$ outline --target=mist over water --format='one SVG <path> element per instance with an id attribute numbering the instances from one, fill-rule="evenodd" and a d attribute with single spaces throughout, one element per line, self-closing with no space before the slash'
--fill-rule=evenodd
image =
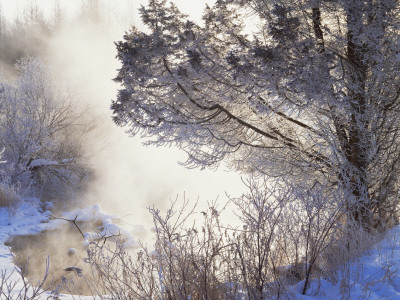
<path id="1" fill-rule="evenodd" d="M 43 47 L 36 50 L 41 57 L 52 69 L 60 86 L 68 88 L 73 93 L 75 104 L 86 108 L 87 119 L 91 119 L 95 126 L 85 144 L 85 155 L 88 163 L 95 169 L 95 179 L 82 199 L 82 205 L 94 203 L 99 203 L 105 211 L 127 217 L 126 221 L 132 224 L 144 224 L 147 229 L 151 224 L 151 219 L 146 208 L 154 205 L 162 210 L 166 209 L 174 198 L 183 199 L 184 196 L 194 204 L 198 199 L 199 205 L 198 212 L 209 202 L 218 198 L 222 203 L 226 201 L 225 191 L 235 197 L 243 192 L 244 188 L 239 175 L 231 172 L 225 172 L 223 167 L 219 171 L 185 169 L 176 162 L 185 160 L 186 154 L 174 148 L 143 147 L 141 137 L 129 137 L 123 128 L 119 128 L 112 122 L 110 109 L 111 99 L 115 99 L 118 87 L 112 80 L 120 66 L 115 58 L 116 53 L 114 42 L 122 39 L 123 34 L 130 28 L 127 16 L 119 18 L 115 9 L 111 15 L 104 14 L 107 22 L 99 22 L 92 18 L 78 18 L 73 22 L 67 22 L 58 29 L 57 33 L 50 36 L 34 36 L 37 32 L 32 32 L 32 44 L 36 38 L 41 40 Z M 1 71 L 9 70 L 10 66 L 2 62 Z M 35 2 L 38 6 L 41 2 Z"/>

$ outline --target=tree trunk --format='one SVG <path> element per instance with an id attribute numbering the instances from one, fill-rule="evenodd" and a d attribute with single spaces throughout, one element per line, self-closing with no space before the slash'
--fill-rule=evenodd
<path id="1" fill-rule="evenodd" d="M 348 73 L 348 101 L 350 101 L 351 113 L 348 134 L 348 142 L 345 148 L 345 155 L 348 162 L 348 166 L 346 171 L 350 185 L 351 192 L 354 197 L 356 202 L 349 207 L 349 212 L 354 221 L 366 228 L 370 227 L 372 221 L 371 214 L 371 201 L 368 194 L 367 171 L 367 153 L 369 148 L 367 135 L 368 127 L 368 121 L 366 115 L 367 100 L 365 93 L 366 84 L 367 64 L 364 58 L 368 50 L 357 38 L 364 27 L 362 9 L 363 3 L 356 5 L 352 4 L 348 7 L 347 16 L 347 56 L 349 64 Z"/>

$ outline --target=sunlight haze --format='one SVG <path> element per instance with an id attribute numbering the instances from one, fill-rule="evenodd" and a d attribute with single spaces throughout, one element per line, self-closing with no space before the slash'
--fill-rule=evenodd
<path id="1" fill-rule="evenodd" d="M 119 64 L 115 58 L 116 52 L 114 42 L 121 39 L 124 32 L 128 30 L 129 26 L 109 28 L 107 34 L 89 25 L 85 26 L 70 24 L 47 42 L 47 47 L 42 55 L 43 60 L 54 70 L 60 83 L 71 86 L 80 99 L 84 99 L 84 103 L 99 122 L 100 128 L 88 143 L 88 161 L 95 167 L 96 179 L 86 196 L 87 203 L 100 203 L 106 211 L 123 215 L 131 215 L 131 223 L 149 223 L 147 207 L 154 205 L 163 209 L 167 207 L 171 199 L 187 197 L 194 203 L 198 198 L 200 207 L 208 201 L 219 199 L 226 199 L 226 192 L 237 197 L 243 189 L 240 175 L 224 171 L 224 166 L 215 172 L 210 170 L 186 169 L 177 162 L 186 160 L 186 154 L 173 148 L 142 147 L 140 137 L 130 138 L 123 128 L 119 128 L 112 123 L 110 108 L 111 100 L 115 99 L 118 87 L 112 80 L 116 75 Z M 22 17 L 30 7 L 36 7 L 43 12 L 45 18 L 52 18 L 56 7 L 65 11 L 66 19 L 71 20 L 78 14 L 82 6 L 81 0 L 42 0 L 38 1 L 20 0 L 0 0 L 1 12 L 9 21 Z M 141 4 L 145 5 L 146 1 L 115 0 L 111 1 L 97 1 L 108 14 L 109 21 L 124 19 L 126 24 L 132 22 L 140 28 L 138 9 Z M 174 3 L 198 22 L 206 2 L 212 5 L 212 1 L 193 1 L 179 0 Z"/>

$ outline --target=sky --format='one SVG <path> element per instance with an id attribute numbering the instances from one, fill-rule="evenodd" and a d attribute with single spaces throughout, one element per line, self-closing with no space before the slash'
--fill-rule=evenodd
<path id="1" fill-rule="evenodd" d="M 176 162 L 185 160 L 186 154 L 174 148 L 142 147 L 142 140 L 138 137 L 133 138 L 112 123 L 110 107 L 111 100 L 116 98 L 118 86 L 111 80 L 116 76 L 119 65 L 115 58 L 116 53 L 113 42 L 122 38 L 122 34 L 130 28 L 118 28 L 107 35 L 95 28 L 69 25 L 48 42 L 43 59 L 55 70 L 58 81 L 63 83 L 68 82 L 90 108 L 91 112 L 100 120 L 99 129 L 89 142 L 89 161 L 97 170 L 97 179 L 91 186 L 85 200 L 89 203 L 100 203 L 107 212 L 122 215 L 130 215 L 132 223 L 149 224 L 149 216 L 145 209 L 153 205 L 165 210 L 171 201 L 177 198 L 181 200 L 185 197 L 193 203 L 198 200 L 199 210 L 203 209 L 207 202 L 217 199 L 222 202 L 227 201 L 226 192 L 233 196 L 238 196 L 245 190 L 239 174 L 226 171 L 223 166 L 215 172 L 209 170 L 187 169 Z M 3 15 L 10 21 L 23 13 L 24 8 L 35 5 L 43 12 L 45 17 L 51 17 L 57 2 L 61 9 L 66 9 L 67 18 L 73 17 L 79 10 L 82 4 L 82 0 L 0 0 Z M 137 10 L 146 1 L 122 0 L 100 0 L 114 17 L 125 18 L 140 26 Z M 206 1 L 202 0 L 191 1 L 185 0 L 174 1 L 183 12 L 191 15 L 198 22 Z M 132 12 L 137 12 L 134 16 L 128 16 Z"/>

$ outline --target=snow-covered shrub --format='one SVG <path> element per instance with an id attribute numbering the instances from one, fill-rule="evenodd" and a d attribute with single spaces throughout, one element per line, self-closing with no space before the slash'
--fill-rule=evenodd
<path id="1" fill-rule="evenodd" d="M 346 273 L 349 263 L 369 249 L 381 237 L 368 232 L 349 218 L 345 206 L 349 195 L 339 189 L 325 190 L 324 185 L 315 185 L 311 188 L 268 180 L 250 179 L 247 183 L 249 191 L 241 197 L 230 200 L 240 223 L 234 227 L 224 224 L 221 214 L 224 209 L 219 209 L 216 203 L 211 203 L 208 209 L 197 213 L 195 208 L 190 209 L 187 200 L 180 209 L 174 201 L 164 215 L 157 208 L 150 208 L 154 223 L 155 241 L 155 251 L 149 251 L 144 247 L 139 251 L 131 253 L 118 246 L 111 253 L 99 242 L 89 244 L 88 260 L 94 272 L 101 275 L 95 285 L 100 294 L 107 294 L 117 298 L 130 297 L 144 299 L 292 299 L 293 290 L 291 286 L 295 285 L 296 293 L 308 294 L 316 280 L 322 279 L 334 285 L 341 285 L 344 293 L 350 287 Z"/>
<path id="2" fill-rule="evenodd" d="M 204 219 L 202 229 L 191 226 L 187 227 L 189 219 L 195 214 L 193 209 L 187 210 L 189 202 L 185 201 L 184 205 L 176 211 L 174 203 L 164 217 L 156 208 L 149 209 L 153 216 L 156 234 L 155 251 L 148 251 L 146 247 L 134 252 L 130 252 L 123 247 L 123 243 L 117 241 L 113 249 L 102 241 L 89 243 L 87 262 L 91 265 L 93 272 L 98 280 L 94 283 L 92 288 L 100 295 L 107 295 L 106 299 L 220 299 L 225 295 L 234 294 L 233 288 L 225 284 L 226 270 L 226 265 L 222 259 L 222 253 L 225 251 L 223 241 L 213 230 L 219 230 L 216 209 L 200 213 Z"/>
<path id="3" fill-rule="evenodd" d="M 56 184 L 59 190 L 61 186 L 78 186 L 82 180 L 87 179 L 88 169 L 81 161 L 83 139 L 88 127 L 84 120 L 84 112 L 72 105 L 72 97 L 70 93 L 57 87 L 50 70 L 38 57 L 25 57 L 17 62 L 18 77 L 12 82 L 0 82 L 0 100 L 2 104 L 0 108 L 0 145 L 4 150 L 3 157 L 6 162 L 3 168 L 3 176 L 5 181 L 21 185 L 22 189 L 34 188 L 38 192 L 52 184 Z"/>
<path id="4" fill-rule="evenodd" d="M 307 189 L 298 185 L 292 186 L 274 181 L 250 179 L 247 183 L 250 191 L 241 197 L 231 200 L 240 222 L 236 227 L 224 224 L 220 216 L 223 209 L 219 209 L 216 203 L 211 203 L 206 211 L 196 212 L 195 208 L 189 209 L 187 202 L 179 209 L 174 201 L 164 215 L 157 208 L 150 208 L 154 223 L 154 230 L 156 239 L 154 251 L 149 251 L 144 247 L 138 252 L 130 253 L 118 246 L 110 257 L 100 242 L 90 243 L 88 261 L 96 273 L 101 274 L 101 279 L 96 285 L 100 293 L 112 295 L 129 295 L 134 298 L 149 299 L 234 299 L 239 298 L 259 300 L 264 299 L 286 299 L 292 297 L 290 286 L 296 284 L 301 293 L 306 294 L 313 279 L 323 278 L 335 282 L 336 275 L 344 261 L 339 259 L 335 264 L 330 258 L 342 255 L 349 260 L 371 245 L 370 240 L 365 240 L 366 235 L 349 234 L 357 229 L 365 233 L 362 227 L 349 224 L 343 206 L 347 201 L 346 195 L 338 190 L 325 191 L 322 185 Z"/>

